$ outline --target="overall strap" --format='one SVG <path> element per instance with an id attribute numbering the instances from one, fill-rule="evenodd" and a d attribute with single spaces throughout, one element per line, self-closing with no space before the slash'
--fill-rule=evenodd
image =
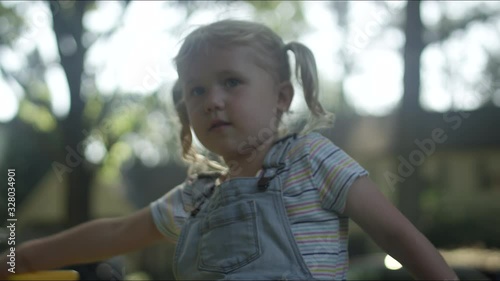
<path id="1" fill-rule="evenodd" d="M 192 205 L 191 216 L 195 216 L 200 210 L 208 198 L 210 198 L 214 191 L 215 185 L 215 179 L 219 177 L 221 173 L 215 172 L 210 173 L 202 173 L 197 176 L 191 183 L 190 193 L 191 195 L 191 201 L 190 199 Z"/>
<path id="2" fill-rule="evenodd" d="M 265 158 L 262 169 L 263 169 L 263 173 L 258 182 L 259 189 L 263 191 L 267 189 L 270 181 L 277 175 L 287 166 L 286 159 L 287 152 L 292 144 L 295 140 L 298 134 L 292 134 L 282 138 L 275 142 Z"/>

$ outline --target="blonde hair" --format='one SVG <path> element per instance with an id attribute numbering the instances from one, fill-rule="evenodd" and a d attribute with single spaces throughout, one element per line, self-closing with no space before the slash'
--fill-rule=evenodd
<path id="1" fill-rule="evenodd" d="M 183 44 L 174 60 L 179 75 L 194 54 L 207 53 L 213 48 L 240 46 L 250 47 L 257 52 L 256 63 L 268 72 L 278 82 L 290 81 L 291 74 L 288 51 L 294 52 L 295 58 L 295 75 L 303 90 L 305 100 L 311 114 L 307 124 L 297 132 L 300 135 L 321 128 L 333 126 L 333 114 L 324 110 L 319 101 L 319 84 L 316 63 L 313 53 L 303 44 L 296 42 L 285 44 L 281 38 L 269 28 L 261 24 L 246 21 L 234 20 L 222 20 L 199 28 L 190 33 L 184 40 Z M 178 80 L 173 88 L 173 100 L 181 125 L 180 138 L 182 149 L 182 158 L 190 164 L 189 174 L 201 172 L 216 171 L 224 172 L 227 168 L 216 160 L 212 160 L 198 153 L 193 146 L 192 142 L 193 138 L 185 105 L 183 99 L 182 90 Z"/>

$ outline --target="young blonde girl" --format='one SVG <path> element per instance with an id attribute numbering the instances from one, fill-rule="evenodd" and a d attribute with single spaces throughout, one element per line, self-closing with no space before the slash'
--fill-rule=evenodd
<path id="1" fill-rule="evenodd" d="M 382 195 L 361 166 L 327 139 L 311 130 L 331 124 L 332 116 L 323 109 L 318 100 L 318 79 L 313 55 L 307 47 L 294 41 L 285 45 L 280 37 L 263 25 L 246 21 L 224 20 L 197 29 L 187 36 L 175 60 L 179 77 L 172 93 L 181 125 L 182 156 L 191 164 L 186 181 L 147 207 L 127 217 L 95 220 L 52 236 L 27 242 L 17 250 L 17 273 L 58 268 L 66 265 L 91 262 L 140 249 L 160 239 L 166 239 L 176 244 L 173 267 L 177 279 L 329 279 L 345 280 L 348 268 L 347 237 L 348 216 L 364 229 L 382 249 L 402 263 L 418 279 L 458 279 L 429 241 Z M 297 77 L 302 87 L 312 120 L 299 132 L 286 133 L 282 124 L 283 115 L 288 111 L 294 94 L 288 57 L 288 50 L 295 55 Z M 203 155 L 195 150 L 192 131 L 211 155 Z M 6 275 L 5 260 L 2 256 L 2 276 Z"/>

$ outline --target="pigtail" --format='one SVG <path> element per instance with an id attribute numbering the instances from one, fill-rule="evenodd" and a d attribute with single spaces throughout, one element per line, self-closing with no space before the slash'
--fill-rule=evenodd
<path id="1" fill-rule="evenodd" d="M 311 113 L 311 119 L 307 122 L 306 126 L 302 129 L 301 134 L 305 134 L 315 129 L 327 127 L 330 128 L 333 126 L 334 114 L 324 110 L 319 101 L 319 81 L 315 58 L 313 54 L 309 48 L 302 44 L 297 42 L 290 42 L 284 46 L 285 53 L 289 50 L 293 52 L 295 56 L 295 74 L 298 81 L 302 87 L 306 103 Z"/>
<path id="2" fill-rule="evenodd" d="M 172 89 L 172 93 L 173 101 L 180 123 L 181 127 L 180 136 L 180 142 L 182 150 L 182 158 L 187 161 L 191 161 L 193 157 L 192 138 L 189 121 L 186 108 L 184 102 L 183 103 L 182 90 L 179 81 L 176 81 Z"/>
<path id="3" fill-rule="evenodd" d="M 186 108 L 183 100 L 181 87 L 179 81 L 176 81 L 172 90 L 173 101 L 181 126 L 180 137 L 180 141 L 182 152 L 182 158 L 189 164 L 188 175 L 191 175 L 199 173 L 215 171 L 223 172 L 227 169 L 220 164 L 198 153 L 192 143 L 193 138 Z"/>

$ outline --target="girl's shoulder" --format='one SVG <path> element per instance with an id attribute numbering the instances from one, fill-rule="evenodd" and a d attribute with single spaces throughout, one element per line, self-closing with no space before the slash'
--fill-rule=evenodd
<path id="1" fill-rule="evenodd" d="M 325 141 L 331 142 L 328 138 L 322 135 L 321 133 L 313 131 L 302 135 L 298 135 L 297 137 L 297 141 L 307 142 L 312 143 L 310 142 Z"/>
<path id="2" fill-rule="evenodd" d="M 316 132 L 310 132 L 303 135 L 298 135 L 295 141 L 292 146 L 288 152 L 289 159 L 293 159 L 298 157 L 302 157 L 306 154 L 313 156 L 326 150 L 339 149 L 331 140 L 324 136 L 320 133 Z"/>
<path id="3" fill-rule="evenodd" d="M 213 172 L 215 173 L 203 173 L 188 175 L 184 181 L 169 192 L 169 196 L 175 198 L 174 202 L 179 202 L 183 207 L 185 211 L 190 212 L 197 208 L 197 206 L 203 202 L 207 198 L 211 195 L 215 186 L 215 179 L 221 174 Z"/>
<path id="4" fill-rule="evenodd" d="M 194 196 L 200 193 L 204 193 L 208 189 L 212 189 L 215 184 L 216 179 L 220 177 L 221 173 L 217 172 L 205 172 L 203 173 L 199 173 L 191 175 L 188 175 L 183 185 L 184 191 L 187 191 Z"/>

